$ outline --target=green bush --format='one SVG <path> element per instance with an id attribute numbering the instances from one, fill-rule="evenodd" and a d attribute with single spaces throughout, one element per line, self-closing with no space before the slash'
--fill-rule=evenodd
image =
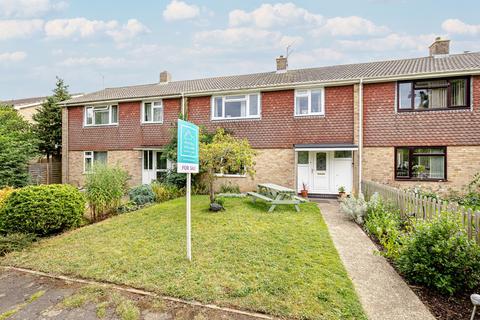
<path id="1" fill-rule="evenodd" d="M 160 183 L 162 183 L 170 185 L 174 185 L 179 189 L 180 189 L 186 186 L 186 174 L 184 173 L 178 173 L 175 169 L 171 169 L 166 172 L 159 180 Z"/>
<path id="2" fill-rule="evenodd" d="M 155 201 L 158 202 L 162 202 L 177 198 L 183 196 L 185 193 L 184 189 L 179 189 L 177 186 L 169 184 L 156 182 L 153 182 L 151 185 L 153 193 L 155 194 Z"/>
<path id="3" fill-rule="evenodd" d="M 8 198 L 15 189 L 11 187 L 5 187 L 1 189 L 0 190 L 0 208 L 4 206 L 3 205 Z"/>
<path id="4" fill-rule="evenodd" d="M 457 292 L 473 290 L 480 284 L 480 248 L 473 240 L 469 240 L 462 225 L 457 216 L 449 214 L 443 214 L 431 221 L 422 221 L 417 223 L 414 230 L 406 240 L 396 262 L 399 269 L 410 281 L 435 289 L 444 294 L 453 294 Z"/>
<path id="5" fill-rule="evenodd" d="M 32 242 L 35 241 L 36 237 L 35 235 L 22 233 L 14 233 L 4 236 L 0 236 L 0 257 L 10 252 L 15 251 L 19 251 L 31 245 Z"/>
<path id="6" fill-rule="evenodd" d="M 236 184 L 235 184 L 230 181 L 228 181 L 220 186 L 220 188 L 219 192 L 222 193 L 228 193 L 239 194 L 240 192 L 240 187 Z"/>
<path id="7" fill-rule="evenodd" d="M 155 201 L 155 194 L 153 193 L 151 185 L 144 184 L 146 185 L 142 185 L 131 188 L 128 193 L 130 201 L 131 201 L 138 205 L 143 205 L 149 203 L 151 203 Z"/>
<path id="8" fill-rule="evenodd" d="M 127 190 L 127 184 L 128 176 L 127 172 L 119 167 L 109 167 L 103 164 L 94 164 L 94 171 L 86 176 L 85 193 L 90 208 L 91 218 L 94 222 L 106 214 L 117 208 L 120 204 L 122 198 L 125 194 Z"/>
<path id="9" fill-rule="evenodd" d="M 4 205 L 0 210 L 0 229 L 7 233 L 19 232 L 26 233 L 32 233 L 38 235 L 47 235 L 65 230 L 80 225 L 85 209 L 85 200 L 82 194 L 74 187 L 70 185 L 42 185 L 38 186 L 28 186 L 15 191 L 9 196 Z"/>
<path id="10" fill-rule="evenodd" d="M 368 234 L 373 235 L 385 249 L 384 255 L 392 259 L 397 259 L 402 243 L 404 233 L 402 230 L 402 221 L 399 212 L 387 205 L 375 194 L 374 194 L 368 204 L 367 215 L 365 220 L 364 227 Z"/>

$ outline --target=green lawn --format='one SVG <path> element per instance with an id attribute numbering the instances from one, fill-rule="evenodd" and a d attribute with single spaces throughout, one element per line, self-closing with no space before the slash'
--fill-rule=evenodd
<path id="1" fill-rule="evenodd" d="M 334 247 L 318 208 L 314 203 L 302 204 L 300 213 L 295 213 L 292 208 L 278 207 L 273 214 L 267 213 L 267 206 L 261 203 L 253 204 L 247 199 L 227 199 L 225 204 L 227 211 L 220 213 L 212 213 L 207 210 L 209 200 L 203 196 L 192 197 L 192 222 L 193 262 L 189 263 L 185 257 L 185 198 L 178 199 L 126 214 L 55 237 L 41 241 L 26 251 L 9 254 L 0 261 L 3 265 L 13 265 L 58 274 L 71 275 L 123 284 L 154 291 L 161 294 L 263 312 L 279 316 L 309 319 L 366 319 L 352 285 Z"/>

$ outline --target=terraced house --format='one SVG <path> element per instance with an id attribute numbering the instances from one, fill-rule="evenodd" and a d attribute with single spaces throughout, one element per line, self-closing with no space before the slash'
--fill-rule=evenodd
<path id="1" fill-rule="evenodd" d="M 188 120 L 212 130 L 218 127 L 226 128 L 236 136 L 247 139 L 258 152 L 256 163 L 256 176 L 253 180 L 238 172 L 221 172 L 222 180 L 231 179 L 244 190 L 252 189 L 260 182 L 271 182 L 299 189 L 305 184 L 311 194 L 336 194 L 339 187 L 344 186 L 348 192 L 359 191 L 359 180 L 372 180 L 402 187 L 421 184 L 439 190 L 458 189 L 480 170 L 480 53 L 449 54 L 449 41 L 437 38 L 430 48 L 430 55 L 425 57 L 294 70 L 288 69 L 288 60 L 281 56 L 276 59 L 277 70 L 271 72 L 180 81 L 172 81 L 169 72 L 161 72 L 159 83 L 117 88 L 109 88 L 66 101 L 63 115 L 63 177 L 65 182 L 81 186 L 94 161 L 102 161 L 123 166 L 130 172 L 132 185 L 149 182 L 173 166 L 162 157 L 162 149 L 170 138 L 170 130 L 180 113 L 187 115 Z"/>

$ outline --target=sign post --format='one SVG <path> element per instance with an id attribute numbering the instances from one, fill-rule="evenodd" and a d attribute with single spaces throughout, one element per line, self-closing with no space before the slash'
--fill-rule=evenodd
<path id="1" fill-rule="evenodd" d="M 177 173 L 187 173 L 186 213 L 186 224 L 187 230 L 186 234 L 187 238 L 187 258 L 190 262 L 192 258 L 191 251 L 191 173 L 199 173 L 199 127 L 189 122 L 178 119 L 177 148 Z"/>

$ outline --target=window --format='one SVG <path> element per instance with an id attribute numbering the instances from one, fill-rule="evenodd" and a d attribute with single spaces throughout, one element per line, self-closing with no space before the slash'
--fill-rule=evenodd
<path id="1" fill-rule="evenodd" d="M 327 154 L 324 152 L 317 152 L 316 155 L 316 170 L 319 171 L 326 171 L 327 167 Z"/>
<path id="2" fill-rule="evenodd" d="M 91 151 L 85 151 L 84 154 L 84 173 L 88 173 L 92 171 L 92 168 L 95 163 L 99 163 L 106 164 L 107 162 L 107 152 Z"/>
<path id="3" fill-rule="evenodd" d="M 350 151 L 335 151 L 334 154 L 334 158 L 352 158 L 352 152 Z"/>
<path id="4" fill-rule="evenodd" d="M 305 90 L 295 90 L 295 116 L 314 115 L 324 115 L 324 88 L 319 89 Z"/>
<path id="5" fill-rule="evenodd" d="M 297 160 L 298 164 L 309 164 L 309 152 L 307 151 L 299 151 L 298 153 Z"/>
<path id="6" fill-rule="evenodd" d="M 168 169 L 168 161 L 165 152 L 152 150 L 143 150 L 143 170 L 151 170 L 153 174 L 155 174 L 156 179 L 160 181 L 166 176 Z"/>
<path id="7" fill-rule="evenodd" d="M 395 175 L 397 179 L 429 180 L 446 180 L 446 147 L 399 147 L 395 149 Z"/>
<path id="8" fill-rule="evenodd" d="M 260 97 L 261 97 L 259 93 L 255 93 L 251 94 L 244 95 L 222 96 L 212 97 L 212 119 L 216 120 L 221 119 L 231 119 L 252 118 L 256 118 L 260 117 Z"/>
<path id="9" fill-rule="evenodd" d="M 469 78 L 455 78 L 451 79 L 443 79 L 400 82 L 398 82 L 398 111 L 412 111 L 435 110 L 453 108 L 468 108 L 470 103 L 469 90 Z"/>
<path id="10" fill-rule="evenodd" d="M 162 101 L 158 101 L 156 102 L 145 102 L 143 103 L 142 114 L 142 122 L 145 123 L 163 123 L 163 106 Z"/>
<path id="11" fill-rule="evenodd" d="M 167 173 L 167 160 L 166 155 L 162 152 L 156 152 L 156 177 L 158 181 L 163 180 Z"/>
<path id="12" fill-rule="evenodd" d="M 89 106 L 85 107 L 85 126 L 105 125 L 118 124 L 118 105 L 110 105 L 108 106 Z"/>

